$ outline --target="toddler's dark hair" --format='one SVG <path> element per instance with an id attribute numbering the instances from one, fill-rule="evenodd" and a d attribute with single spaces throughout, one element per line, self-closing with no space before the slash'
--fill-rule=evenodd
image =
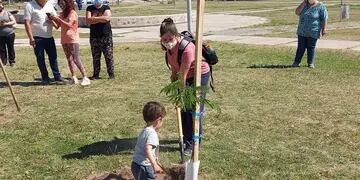
<path id="1" fill-rule="evenodd" d="M 161 24 L 160 27 L 160 37 L 169 32 L 174 35 L 176 36 L 180 36 L 173 20 L 169 17 L 169 18 L 164 19 Z"/>
<path id="2" fill-rule="evenodd" d="M 146 103 L 143 109 L 143 116 L 144 120 L 148 123 L 148 122 L 152 122 L 159 118 L 160 117 L 164 117 L 166 115 L 166 111 L 163 105 L 162 105 L 158 102 L 153 101 Z"/>

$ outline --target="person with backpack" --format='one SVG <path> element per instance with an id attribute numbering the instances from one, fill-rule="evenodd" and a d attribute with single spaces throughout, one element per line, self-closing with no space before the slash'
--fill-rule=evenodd
<path id="1" fill-rule="evenodd" d="M 184 86 L 190 86 L 194 84 L 195 64 L 195 44 L 186 40 L 184 36 L 179 33 L 174 22 L 171 18 L 165 18 L 160 26 L 160 35 L 161 39 L 160 41 L 163 49 L 166 50 L 166 60 L 170 67 L 171 71 L 170 80 L 173 82 L 177 80 L 180 80 Z M 184 136 L 183 138 L 185 147 L 184 154 L 187 155 L 191 155 L 193 147 L 193 119 L 193 114 L 192 110 L 184 110 L 181 114 L 182 118 L 182 127 Z M 208 86 L 210 75 L 210 67 L 208 63 L 203 59 L 201 66 L 201 86 Z M 199 119 L 200 119 L 200 138 L 202 134 L 202 114 Z M 200 111 L 203 115 L 204 108 L 204 104 L 200 104 Z M 202 92 L 202 96 L 205 97 L 207 92 Z M 179 51 L 180 49 L 184 49 L 180 52 Z"/>
<path id="2" fill-rule="evenodd" d="M 13 15 L 9 12 L 4 9 L 4 5 L 2 4 L 2 0 L 0 0 L 0 57 L 3 64 L 6 65 L 8 61 L 10 66 L 14 66 L 15 62 L 15 51 L 14 46 L 15 34 L 13 26 L 17 23 Z"/>

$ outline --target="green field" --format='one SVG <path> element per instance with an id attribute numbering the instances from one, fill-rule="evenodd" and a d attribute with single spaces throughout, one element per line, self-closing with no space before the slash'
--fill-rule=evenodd
<path id="1" fill-rule="evenodd" d="M 359 82 L 360 70 L 359 53 L 347 51 L 334 51 L 318 50 L 316 61 L 316 69 L 300 68 L 275 68 L 291 64 L 295 53 L 295 48 L 238 45 L 213 42 L 213 46 L 217 48 L 221 63 L 213 67 L 217 93 L 210 93 L 209 98 L 219 102 L 222 109 L 221 115 L 208 109 L 204 123 L 205 132 L 201 154 L 201 179 L 357 179 L 360 175 L 360 145 Z M 114 49 L 116 80 L 107 80 L 103 64 L 101 76 L 106 79 L 91 82 L 92 86 L 84 88 L 68 85 L 43 85 L 33 79 L 40 77 L 31 48 L 17 48 L 17 63 L 15 68 L 5 67 L 14 85 L 14 89 L 23 111 L 18 114 L 1 75 L 0 76 L 0 179 L 82 179 L 93 173 L 115 170 L 130 165 L 133 150 L 133 144 L 139 131 L 144 125 L 141 112 L 144 103 L 151 100 L 156 100 L 164 103 L 168 112 L 160 137 L 162 145 L 160 149 L 160 160 L 167 165 L 178 162 L 176 122 L 174 109 L 164 96 L 159 94 L 160 89 L 169 82 L 169 71 L 164 63 L 163 55 L 157 43 L 115 45 Z M 82 47 L 81 54 L 90 75 L 92 71 L 89 47 Z M 63 54 L 59 48 L 60 69 L 64 77 L 68 77 L 69 72 Z"/>

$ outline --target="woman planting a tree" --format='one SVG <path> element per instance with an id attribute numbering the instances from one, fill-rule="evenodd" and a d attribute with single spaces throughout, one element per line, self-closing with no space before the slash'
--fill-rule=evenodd
<path id="1" fill-rule="evenodd" d="M 182 54 L 178 55 L 179 46 L 186 41 L 179 33 L 172 19 L 167 17 L 161 24 L 160 29 L 161 44 L 163 48 L 167 52 L 166 58 L 167 62 L 170 66 L 171 72 L 170 80 L 173 82 L 179 80 L 184 88 L 186 86 L 191 86 L 194 84 L 195 64 L 195 44 L 191 42 L 187 44 Z M 182 111 L 181 115 L 182 117 L 182 127 L 184 136 L 183 138 L 185 145 L 185 155 L 191 155 L 192 151 L 192 147 L 193 124 L 193 109 L 187 109 Z M 201 86 L 207 86 L 208 84 L 210 73 L 210 68 L 208 63 L 204 60 L 201 64 Z M 200 138 L 202 133 L 202 114 L 200 116 Z M 200 106 L 200 110 L 201 114 L 204 110 L 204 106 L 203 102 Z M 205 98 L 206 92 L 202 90 L 202 97 Z"/>

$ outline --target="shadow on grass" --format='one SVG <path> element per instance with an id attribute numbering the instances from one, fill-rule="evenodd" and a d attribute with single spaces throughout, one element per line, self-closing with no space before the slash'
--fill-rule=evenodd
<path id="1" fill-rule="evenodd" d="M 41 86 L 58 85 L 66 85 L 67 83 L 66 81 L 60 82 L 55 82 L 52 78 L 49 83 L 43 82 L 42 82 L 40 78 L 35 78 L 34 81 L 10 81 L 11 85 L 14 86 L 30 87 L 31 86 Z M 4 88 L 8 86 L 8 83 L 6 82 L 0 82 L 0 88 Z M 65 78 L 63 79 L 68 81 L 71 79 L 67 78 Z"/>
<path id="2" fill-rule="evenodd" d="M 22 81 L 16 82 L 18 81 L 11 81 L 11 85 L 14 86 L 21 86 L 25 87 L 36 86 L 53 85 L 51 84 L 47 84 L 40 81 L 27 81 L 29 82 Z M 4 88 L 8 86 L 7 82 L 0 82 L 0 88 Z"/>
<path id="3" fill-rule="evenodd" d="M 291 65 L 275 64 L 254 64 L 247 67 L 248 68 L 262 68 L 277 69 L 291 68 L 295 68 Z"/>
<path id="4" fill-rule="evenodd" d="M 110 156 L 108 155 L 123 154 L 132 154 L 137 140 L 136 138 L 126 138 L 120 139 L 116 137 L 113 138 L 115 139 L 108 141 L 102 141 L 93 143 L 79 148 L 78 150 L 79 152 L 68 154 L 62 156 L 63 159 L 84 159 L 93 156 L 103 155 Z M 163 152 L 167 152 L 178 151 L 178 146 L 174 146 L 171 144 L 178 144 L 178 141 L 174 140 L 161 140 L 160 143 L 160 151 Z"/>

